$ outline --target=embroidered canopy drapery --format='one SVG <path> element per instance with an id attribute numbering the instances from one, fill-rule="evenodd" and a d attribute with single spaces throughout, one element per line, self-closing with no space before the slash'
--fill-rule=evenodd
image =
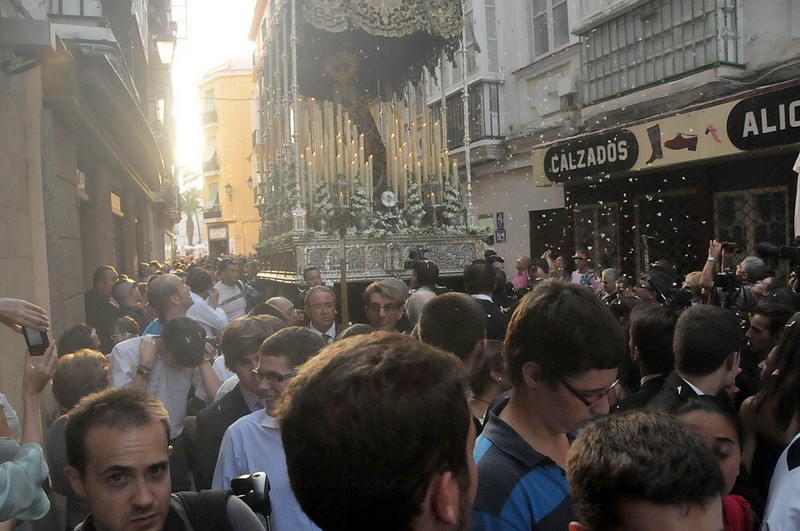
<path id="1" fill-rule="evenodd" d="M 372 35 L 387 37 L 403 37 L 419 31 L 447 38 L 461 36 L 461 10 L 460 1 L 434 0 L 349 0 L 305 0 L 302 11 L 305 20 L 317 29 L 330 32 L 340 32 L 352 29 L 360 29 Z"/>
<path id="2" fill-rule="evenodd" d="M 299 90 L 302 95 L 326 99 L 337 99 L 337 95 L 350 100 L 368 100 L 378 97 L 389 99 L 393 93 L 402 94 L 408 81 L 418 84 L 425 69 L 434 77 L 442 51 L 451 60 L 460 43 L 462 28 L 461 0 L 299 0 L 298 33 L 298 72 Z"/>

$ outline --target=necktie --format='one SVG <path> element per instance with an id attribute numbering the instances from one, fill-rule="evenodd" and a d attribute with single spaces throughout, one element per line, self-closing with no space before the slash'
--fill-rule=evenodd
<path id="1" fill-rule="evenodd" d="M 322 338 L 323 338 L 326 344 L 330 344 L 332 342 L 332 338 L 330 335 L 326 334 L 322 334 Z"/>

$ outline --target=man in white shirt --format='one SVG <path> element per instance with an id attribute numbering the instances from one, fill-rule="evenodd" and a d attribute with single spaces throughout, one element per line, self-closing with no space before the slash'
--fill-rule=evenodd
<path id="1" fill-rule="evenodd" d="M 800 529 L 800 434 L 797 434 L 788 447 L 784 450 L 779 459 L 769 487 L 769 496 L 761 530 L 770 531 L 785 529 Z"/>
<path id="2" fill-rule="evenodd" d="M 224 309 L 219 307 L 219 292 L 213 288 L 213 280 L 210 274 L 205 270 L 197 269 L 190 274 L 186 281 L 190 288 L 190 296 L 194 303 L 187 311 L 186 315 L 201 323 L 206 332 L 206 337 L 220 337 L 228 324 L 228 317 Z"/>
<path id="3" fill-rule="evenodd" d="M 223 259 L 218 266 L 217 273 L 221 280 L 214 285 L 214 289 L 219 293 L 219 301 L 218 306 L 224 310 L 228 317 L 229 322 L 236 318 L 246 315 L 246 300 L 244 287 L 239 278 L 239 266 L 233 259 Z"/>
<path id="4" fill-rule="evenodd" d="M 158 313 L 159 317 L 149 324 L 142 335 L 159 335 L 167 322 L 175 318 L 186 316 L 188 310 L 194 303 L 190 295 L 190 290 L 186 283 L 179 277 L 173 274 L 166 274 L 158 277 L 151 282 L 148 288 L 148 298 L 151 305 Z"/>
<path id="5" fill-rule="evenodd" d="M 146 336 L 136 337 L 117 344 L 109 356 L 112 387 L 133 387 L 146 390 L 160 399 L 169 413 L 170 443 L 175 450 L 169 460 L 174 491 L 189 490 L 188 465 L 183 447 L 183 432 L 187 409 L 187 396 L 192 386 L 196 389 L 204 389 L 207 396 L 214 397 L 221 383 L 207 361 L 208 355 L 204 331 L 197 322 L 187 317 L 178 317 L 171 320 L 164 326 L 160 337 Z"/>

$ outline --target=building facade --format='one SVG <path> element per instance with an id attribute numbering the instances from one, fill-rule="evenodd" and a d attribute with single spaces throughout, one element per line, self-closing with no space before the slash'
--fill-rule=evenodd
<path id="1" fill-rule="evenodd" d="M 632 275 L 658 259 L 675 259 L 682 274 L 702 267 L 709 238 L 735 240 L 743 255 L 754 254 L 758 241 L 787 244 L 795 234 L 791 222 L 795 189 L 793 165 L 798 149 L 797 92 L 800 10 L 796 2 L 781 0 L 766 4 L 728 0 L 519 0 L 500 4 L 494 0 L 467 0 L 466 65 L 470 99 L 471 174 L 479 216 L 496 231 L 495 249 L 506 258 L 526 253 L 538 258 L 546 248 L 569 256 L 577 246 L 588 247 L 596 267 L 618 267 Z M 459 113 L 463 64 L 442 64 L 441 74 L 427 85 L 429 105 L 438 106 L 445 100 L 451 154 L 463 153 L 463 119 Z"/>
<path id="2" fill-rule="evenodd" d="M 112 264 L 121 272 L 135 277 L 139 262 L 164 258 L 164 249 L 175 212 L 172 177 L 172 134 L 170 66 L 159 59 L 156 50 L 156 36 L 170 36 L 169 2 L 151 3 L 141 0 L 128 4 L 93 0 L 39 2 L 0 0 L 0 166 L 3 188 L 1 213 L 3 225 L 0 255 L 0 296 L 26 299 L 45 308 L 51 317 L 51 336 L 56 340 L 64 330 L 85 320 L 83 293 L 92 287 L 91 276 L 97 265 Z M 17 406 L 24 341 L 2 326 L 2 343 L 0 359 L 0 387 Z"/>
<path id="3" fill-rule="evenodd" d="M 253 246 L 258 242 L 260 219 L 255 204 L 254 186 L 257 178 L 253 158 L 255 146 L 253 131 L 254 113 L 257 103 L 254 98 L 255 87 L 251 59 L 229 61 L 207 72 L 199 85 L 202 108 L 201 122 L 203 129 L 204 147 L 202 164 L 203 190 L 203 215 L 208 253 L 212 255 L 234 254 L 247 255 L 254 252 Z"/>

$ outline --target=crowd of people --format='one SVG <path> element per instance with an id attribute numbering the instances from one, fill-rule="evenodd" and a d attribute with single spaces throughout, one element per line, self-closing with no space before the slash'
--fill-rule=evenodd
<path id="1" fill-rule="evenodd" d="M 434 261 L 415 259 L 409 282 L 385 278 L 368 284 L 362 294 L 365 323 L 340 323 L 338 294 L 312 265 L 295 297 L 276 296 L 257 278 L 258 263 L 241 257 L 141 265 L 137 279 L 119 274 L 113 266 L 98 266 L 85 298 L 86 322 L 66 330 L 38 361 L 26 357 L 22 422 L 5 402 L 5 422 L 0 422 L 0 520 L 10 527 L 43 517 L 50 505 L 42 481 L 67 500 L 62 524 L 67 530 L 176 529 L 374 530 L 683 529 L 738 531 L 800 529 L 800 319 L 795 291 L 769 275 L 762 259 L 748 256 L 736 263 L 724 243 L 712 240 L 704 267 L 679 278 L 670 261 L 660 261 L 634 280 L 609 267 L 596 274 L 587 249 L 576 249 L 570 266 L 567 256 L 518 257 L 515 274 L 506 279 L 503 260 L 494 250 L 464 266 L 464 291 L 442 289 Z M 46 332 L 50 324 L 44 310 L 24 301 L 0 298 L 0 321 L 18 332 L 22 325 Z M 40 421 L 40 399 L 50 380 L 60 415 Z M 240 499 L 237 485 L 256 485 L 265 472 L 268 484 L 269 511 L 257 486 Z"/>

